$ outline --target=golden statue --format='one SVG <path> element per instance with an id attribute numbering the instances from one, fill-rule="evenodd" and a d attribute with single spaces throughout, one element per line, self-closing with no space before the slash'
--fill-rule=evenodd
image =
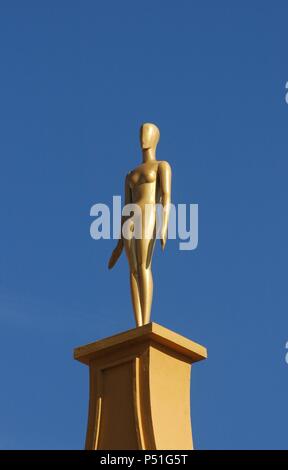
<path id="1" fill-rule="evenodd" d="M 190 384 L 191 364 L 207 358 L 206 348 L 162 326 L 150 321 L 153 287 L 151 264 L 156 239 L 160 237 L 163 250 L 166 243 L 170 205 L 171 187 L 171 170 L 168 162 L 156 160 L 156 148 L 160 135 L 159 129 L 153 124 L 146 123 L 141 126 L 140 136 L 143 158 L 143 163 L 127 174 L 125 181 L 125 205 L 122 210 L 121 225 L 121 235 L 109 261 L 109 269 L 115 265 L 124 248 L 127 256 L 130 272 L 130 281 L 132 301 L 137 327 L 110 337 L 74 349 L 74 358 L 89 366 L 90 388 L 89 409 L 85 449 L 90 450 L 171 450 L 176 449 L 193 450 L 193 444 L 190 411 Z M 159 207 L 163 215 L 159 224 Z"/>
<path id="2" fill-rule="evenodd" d="M 146 123 L 140 127 L 140 140 L 142 151 L 143 163 L 127 174 L 125 181 L 125 204 L 136 204 L 140 211 L 140 223 L 141 231 L 140 236 L 135 237 L 135 214 L 128 216 L 122 216 L 121 223 L 121 235 L 109 261 L 109 270 L 114 266 L 121 254 L 124 246 L 129 265 L 130 273 L 130 285 L 133 309 L 137 326 L 141 326 L 150 322 L 150 318 L 153 292 L 153 281 L 151 267 L 154 246 L 156 239 L 156 204 L 162 204 L 163 208 L 162 224 L 160 238 L 163 251 L 166 244 L 171 194 L 171 168 L 167 161 L 156 161 L 156 149 L 160 136 L 160 132 L 156 124 Z M 123 229 L 124 223 L 128 229 L 129 236 L 123 236 Z"/>

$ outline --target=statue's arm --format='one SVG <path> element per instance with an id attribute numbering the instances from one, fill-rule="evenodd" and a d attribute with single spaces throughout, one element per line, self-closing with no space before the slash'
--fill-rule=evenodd
<path id="1" fill-rule="evenodd" d="M 161 197 L 161 202 L 163 206 L 163 217 L 161 233 L 161 244 L 163 251 L 166 245 L 168 226 L 169 216 L 170 212 L 171 192 L 171 174 L 172 176 L 171 168 L 168 162 L 163 161 L 159 165 L 158 169 L 160 181 Z"/>
<path id="2" fill-rule="evenodd" d="M 109 260 L 108 267 L 110 269 L 114 266 L 121 255 L 123 248 L 123 242 L 122 227 L 125 220 L 125 216 L 121 216 L 121 235 L 119 239 L 118 240 L 116 247 L 115 247 Z M 130 203 L 132 199 L 131 196 L 131 191 L 129 185 L 128 178 L 128 174 L 125 179 L 125 205 Z"/>

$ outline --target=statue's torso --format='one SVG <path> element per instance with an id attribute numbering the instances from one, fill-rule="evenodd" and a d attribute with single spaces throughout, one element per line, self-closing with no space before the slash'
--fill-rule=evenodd
<path id="1" fill-rule="evenodd" d="M 140 205 L 151 204 L 155 204 L 159 200 L 158 194 L 159 190 L 158 177 L 158 171 L 159 161 L 154 160 L 151 162 L 147 162 L 140 165 L 133 170 L 128 174 L 128 179 L 132 197 L 132 202 Z"/>

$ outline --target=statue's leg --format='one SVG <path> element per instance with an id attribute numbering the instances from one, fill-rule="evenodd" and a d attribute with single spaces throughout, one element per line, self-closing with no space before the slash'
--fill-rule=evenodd
<path id="1" fill-rule="evenodd" d="M 146 324 L 150 322 L 151 309 L 153 294 L 153 280 L 151 268 L 151 258 L 152 252 L 151 248 L 154 242 L 155 230 L 155 213 L 154 209 L 146 219 L 142 221 L 143 238 L 135 240 L 136 245 L 137 267 L 139 287 L 142 316 L 143 324 Z"/>
<path id="2" fill-rule="evenodd" d="M 142 263 L 139 268 L 139 281 L 140 295 L 141 305 L 143 324 L 146 324 L 150 322 L 151 310 L 153 295 L 153 280 L 151 268 L 146 268 L 146 263 Z"/>
<path id="3" fill-rule="evenodd" d="M 138 326 L 143 326 L 142 315 L 141 306 L 140 302 L 139 287 L 138 275 L 136 271 L 132 272 L 130 270 L 130 286 L 133 309 L 137 328 Z"/>
<path id="4" fill-rule="evenodd" d="M 124 245 L 126 254 L 128 261 L 130 272 L 130 287 L 132 303 L 136 324 L 138 326 L 142 326 L 143 323 L 142 318 L 141 306 L 140 301 L 139 288 L 137 268 L 136 253 L 135 241 L 134 237 L 129 239 L 124 239 Z"/>

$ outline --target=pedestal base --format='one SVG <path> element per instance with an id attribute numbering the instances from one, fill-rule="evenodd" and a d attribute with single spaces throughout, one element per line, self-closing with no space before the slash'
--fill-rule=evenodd
<path id="1" fill-rule="evenodd" d="M 193 449 L 190 413 L 190 381 L 191 363 L 207 358 L 207 351 L 204 347 L 169 330 L 155 323 L 151 323 L 75 349 L 74 358 L 90 367 L 90 390 L 88 424 L 85 449 L 121 450 Z"/>

